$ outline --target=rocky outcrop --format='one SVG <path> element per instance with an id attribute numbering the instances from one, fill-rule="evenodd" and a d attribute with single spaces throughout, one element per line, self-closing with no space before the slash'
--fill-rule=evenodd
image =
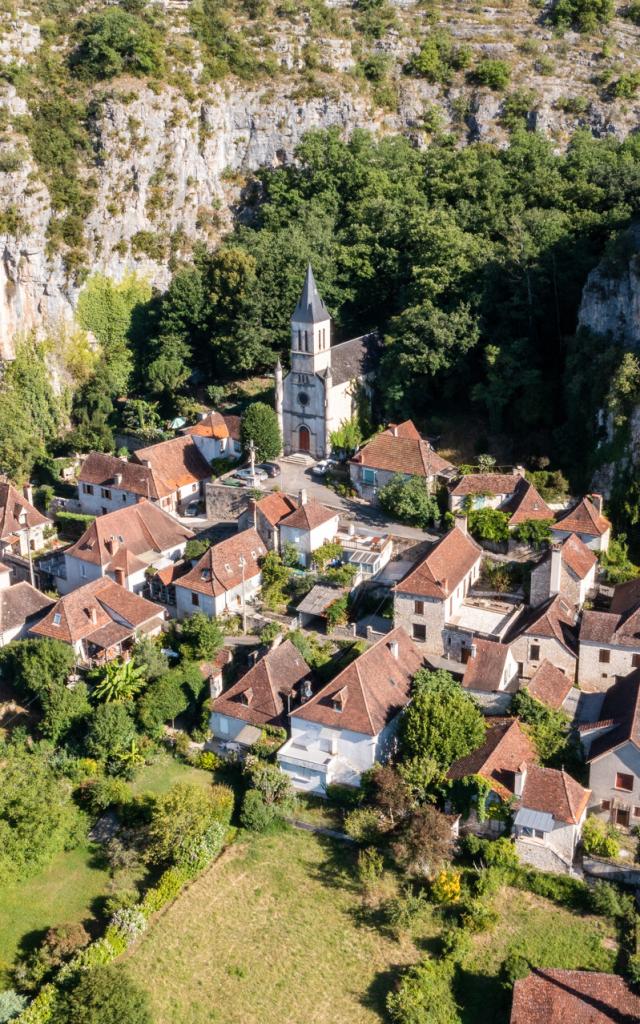
<path id="1" fill-rule="evenodd" d="M 640 348 L 640 225 L 636 225 L 617 241 L 615 251 L 599 264 L 589 275 L 583 293 L 579 314 L 579 325 L 626 347 Z"/>

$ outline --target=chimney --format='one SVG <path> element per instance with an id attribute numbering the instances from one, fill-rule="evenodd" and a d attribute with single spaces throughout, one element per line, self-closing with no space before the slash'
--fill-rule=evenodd
<path id="1" fill-rule="evenodd" d="M 198 420 L 201 421 L 205 420 L 208 416 L 210 414 L 206 411 L 202 411 L 198 413 Z"/>
<path id="2" fill-rule="evenodd" d="M 95 607 L 96 606 L 92 606 L 87 609 L 89 618 L 92 624 L 97 624 L 97 611 Z"/>
<path id="3" fill-rule="evenodd" d="M 399 654 L 399 644 L 397 640 L 391 640 L 388 645 L 389 650 L 392 656 L 396 660 L 398 660 Z"/>
<path id="4" fill-rule="evenodd" d="M 457 515 L 456 518 L 456 524 L 461 532 L 467 536 L 468 530 L 468 519 L 466 515 Z"/>
<path id="5" fill-rule="evenodd" d="M 301 700 L 303 703 L 310 699 L 313 693 L 311 682 L 309 679 L 304 680 L 302 685 Z"/>
<path id="6" fill-rule="evenodd" d="M 147 468 L 151 468 L 151 461 L 148 459 L 141 459 L 141 465 Z"/>
<path id="7" fill-rule="evenodd" d="M 447 593 L 447 596 L 449 592 L 448 579 L 449 578 L 445 577 L 440 581 L 440 584 L 446 595 Z"/>
<path id="8" fill-rule="evenodd" d="M 110 555 L 114 555 L 118 548 L 118 542 L 116 537 L 117 536 L 113 535 L 105 541 L 105 545 Z"/>
<path id="9" fill-rule="evenodd" d="M 119 472 L 114 475 L 114 485 L 119 488 L 122 483 L 123 478 L 122 473 Z"/>
<path id="10" fill-rule="evenodd" d="M 518 466 L 513 467 L 513 474 L 521 477 L 525 479 L 526 471 L 524 467 L 520 465 L 516 465 Z"/>
<path id="11" fill-rule="evenodd" d="M 391 426 L 392 433 L 394 437 L 398 437 L 398 430 L 397 425 L 393 424 Z"/>
<path id="12" fill-rule="evenodd" d="M 4 590 L 10 586 L 10 580 L 11 570 L 4 564 L 0 563 L 0 590 Z"/>
<path id="13" fill-rule="evenodd" d="M 299 492 L 299 505 L 302 506 L 306 505 L 308 500 L 307 490 L 303 487 Z"/>
<path id="14" fill-rule="evenodd" d="M 561 587 L 562 548 L 561 543 L 553 543 L 551 550 L 550 588 L 549 596 L 560 593 Z"/>
<path id="15" fill-rule="evenodd" d="M 590 499 L 596 510 L 598 515 L 602 515 L 603 511 L 603 498 L 601 494 L 591 494 Z"/>
<path id="16" fill-rule="evenodd" d="M 477 647 L 476 643 L 472 643 L 470 647 L 470 657 L 471 659 L 475 659 L 477 655 Z"/>
<path id="17" fill-rule="evenodd" d="M 354 523 L 350 523 L 348 529 L 348 535 L 351 537 L 355 536 L 356 530 L 355 524 Z"/>
<path id="18" fill-rule="evenodd" d="M 33 489 L 30 483 L 26 483 L 23 487 L 23 495 L 26 500 L 29 504 L 33 504 Z"/>
<path id="19" fill-rule="evenodd" d="M 526 780 L 527 770 L 526 762 L 523 762 L 514 773 L 514 795 L 519 798 L 522 797 L 523 792 Z"/>

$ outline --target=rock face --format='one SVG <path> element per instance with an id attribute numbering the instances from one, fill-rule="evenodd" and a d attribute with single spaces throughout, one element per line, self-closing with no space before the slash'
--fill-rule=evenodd
<path id="1" fill-rule="evenodd" d="M 590 273 L 584 289 L 579 314 L 579 325 L 626 347 L 640 348 L 640 225 L 636 225 L 620 240 L 620 254 L 604 261 Z"/>

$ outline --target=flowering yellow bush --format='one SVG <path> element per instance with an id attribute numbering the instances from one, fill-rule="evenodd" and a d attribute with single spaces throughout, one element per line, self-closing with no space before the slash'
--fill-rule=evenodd
<path id="1" fill-rule="evenodd" d="M 460 872 L 451 868 L 445 868 L 438 873 L 432 883 L 431 888 L 431 895 L 435 902 L 442 904 L 455 903 L 459 901 L 461 892 L 461 887 Z"/>

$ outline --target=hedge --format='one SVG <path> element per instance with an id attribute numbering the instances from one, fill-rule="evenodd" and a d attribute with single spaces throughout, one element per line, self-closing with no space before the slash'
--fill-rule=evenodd
<path id="1" fill-rule="evenodd" d="M 55 515 L 55 522 L 59 529 L 60 534 L 63 538 L 78 540 L 95 519 L 95 516 L 85 514 L 62 511 L 58 511 Z"/>

